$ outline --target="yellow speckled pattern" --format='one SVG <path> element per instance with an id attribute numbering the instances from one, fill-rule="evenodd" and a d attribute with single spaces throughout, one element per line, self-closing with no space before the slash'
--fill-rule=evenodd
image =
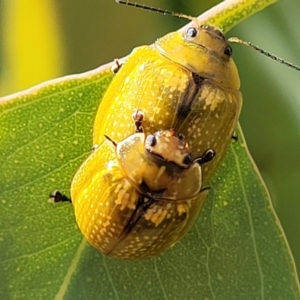
<path id="1" fill-rule="evenodd" d="M 127 161 L 124 168 L 120 165 L 116 148 L 110 141 L 105 140 L 84 163 L 78 171 L 72 183 L 71 192 L 72 201 L 74 205 L 76 220 L 81 231 L 88 241 L 96 248 L 109 256 L 123 258 L 134 259 L 147 258 L 157 255 L 171 246 L 184 236 L 196 220 L 206 197 L 208 190 L 201 191 L 201 168 L 198 163 L 194 163 L 187 171 L 163 174 L 167 179 L 163 180 L 165 191 L 159 195 L 162 199 L 146 196 L 147 192 L 140 185 L 145 173 L 148 177 L 150 173 L 155 177 L 159 171 L 160 167 L 156 166 L 156 172 L 143 172 L 132 175 L 127 173 L 136 170 L 146 170 L 153 163 L 144 157 L 143 153 L 138 151 L 144 143 L 143 133 L 132 135 L 132 140 L 125 139 L 125 143 L 129 143 L 128 154 L 134 154 L 122 158 Z M 191 184 L 191 188 L 184 189 Z M 139 190 L 146 193 L 141 194 Z M 184 201 L 174 201 L 179 199 Z M 155 190 L 152 195 L 155 196 Z"/>
<path id="2" fill-rule="evenodd" d="M 98 110 L 94 126 L 94 144 L 102 144 L 104 133 L 118 142 L 133 133 L 131 118 L 132 112 L 136 109 L 142 110 L 145 115 L 143 127 L 146 134 L 163 129 L 172 128 L 184 135 L 187 139 L 194 157 L 202 155 L 204 151 L 210 148 L 216 152 L 216 158 L 203 166 L 203 180 L 206 185 L 218 165 L 230 142 L 240 114 L 242 102 L 238 72 L 232 59 L 224 55 L 225 48 L 228 47 L 228 42 L 215 28 L 206 26 L 205 28 L 198 28 L 198 34 L 194 39 L 176 32 L 159 39 L 154 47 L 144 46 L 135 49 L 113 80 L 106 93 Z"/>

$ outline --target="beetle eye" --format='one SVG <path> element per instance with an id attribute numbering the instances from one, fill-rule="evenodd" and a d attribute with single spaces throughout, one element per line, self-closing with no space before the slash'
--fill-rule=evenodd
<path id="1" fill-rule="evenodd" d="M 186 35 L 187 37 L 192 38 L 196 36 L 198 32 L 196 28 L 192 27 L 188 29 L 187 28 Z"/>
<path id="2" fill-rule="evenodd" d="M 192 163 L 193 159 L 191 155 L 190 154 L 188 155 L 183 159 L 183 163 L 186 165 L 190 165 Z"/>
<path id="3" fill-rule="evenodd" d="M 146 144 L 151 147 L 155 146 L 155 145 L 157 141 L 155 136 L 153 135 L 148 135 L 146 139 Z"/>
<path id="4" fill-rule="evenodd" d="M 179 133 L 178 136 L 179 140 L 184 140 L 185 138 L 183 134 Z"/>
<path id="5" fill-rule="evenodd" d="M 231 46 L 227 46 L 224 51 L 224 54 L 230 57 L 232 54 L 232 50 Z"/>

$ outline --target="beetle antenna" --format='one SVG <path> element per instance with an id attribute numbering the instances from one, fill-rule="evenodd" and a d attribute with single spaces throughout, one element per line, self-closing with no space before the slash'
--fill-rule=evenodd
<path id="1" fill-rule="evenodd" d="M 256 46 L 249 42 L 244 41 L 236 37 L 232 37 L 227 40 L 230 42 L 232 42 L 242 44 L 249 47 L 262 54 L 286 66 L 294 69 L 298 71 L 300 71 L 300 67 L 284 60 Z"/>
<path id="2" fill-rule="evenodd" d="M 197 19 L 191 16 L 180 13 L 178 13 L 155 7 L 142 4 L 135 2 L 120 0 L 116 0 L 114 1 L 118 4 L 122 4 L 139 8 L 152 11 L 166 15 L 177 16 L 175 17 L 184 18 L 193 21 L 194 21 Z"/>
<path id="3" fill-rule="evenodd" d="M 105 138 L 109 141 L 116 147 L 117 145 L 118 144 L 109 137 L 110 136 L 104 135 Z"/>

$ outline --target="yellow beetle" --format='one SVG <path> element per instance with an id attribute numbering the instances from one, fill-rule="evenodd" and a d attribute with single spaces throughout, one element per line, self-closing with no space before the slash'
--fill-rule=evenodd
<path id="1" fill-rule="evenodd" d="M 203 179 L 206 184 L 218 165 L 225 152 L 233 134 L 241 111 L 242 97 L 239 90 L 240 82 L 237 68 L 231 57 L 232 51 L 230 46 L 221 31 L 212 26 L 200 25 L 195 21 L 194 25 L 189 28 L 183 33 L 173 32 L 157 40 L 153 46 L 144 46 L 134 49 L 125 63 L 119 71 L 108 88 L 99 108 L 95 120 L 93 138 L 95 144 L 101 144 L 107 132 L 113 140 L 121 140 L 132 134 L 130 118 L 133 109 L 140 109 L 144 111 L 146 119 L 143 125 L 146 134 L 166 128 L 171 128 L 187 137 L 192 155 L 197 158 L 207 149 L 215 149 L 216 157 L 209 163 L 203 167 Z"/>
<path id="2" fill-rule="evenodd" d="M 86 238 L 95 248 L 112 257 L 132 259 L 148 258 L 159 254 L 181 239 L 188 231 L 195 221 L 201 209 L 208 191 L 207 187 L 202 189 L 201 165 L 211 160 L 214 155 L 214 151 L 209 149 L 200 157 L 193 160 L 188 144 L 182 135 L 178 135 L 172 130 L 163 130 L 147 136 L 142 132 L 136 132 L 117 144 L 107 137 L 101 145 L 95 148 L 93 153 L 78 170 L 72 183 L 71 192 L 72 202 L 74 206 L 77 224 Z"/>

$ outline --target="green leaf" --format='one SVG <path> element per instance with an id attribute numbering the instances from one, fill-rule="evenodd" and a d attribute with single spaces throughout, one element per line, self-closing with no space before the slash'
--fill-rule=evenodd
<path id="1" fill-rule="evenodd" d="M 71 181 L 78 167 L 89 153 L 91 148 L 92 128 L 94 116 L 100 100 L 112 77 L 111 73 L 105 72 L 101 69 L 80 75 L 67 77 L 29 90 L 21 95 L 16 94 L 12 100 L 0 102 L 0 162 L 1 170 L 0 193 L 0 249 L 1 265 L 0 280 L 2 284 L 0 291 L 0 299 L 12 298 L 21 299 L 53 299 L 65 277 L 77 251 L 82 237 L 76 227 L 72 205 L 62 205 L 54 206 L 47 201 L 48 194 L 57 187 L 68 194 Z"/>
<path id="2" fill-rule="evenodd" d="M 54 205 L 47 203 L 49 193 L 56 188 L 69 195 L 70 182 L 78 167 L 90 153 L 93 121 L 99 102 L 112 77 L 105 67 L 84 74 L 62 78 L 12 96 L 7 100 L 0 102 L 0 164 L 1 168 L 0 187 L 0 299 L 231 299 L 300 299 L 299 288 L 292 259 L 282 231 L 272 208 L 268 194 L 247 151 L 242 133 L 238 131 L 239 141 L 232 144 L 227 156 L 212 180 L 210 194 L 196 224 L 186 238 L 162 255 L 154 259 L 136 262 L 115 260 L 104 256 L 87 244 L 76 226 L 72 205 L 67 203 Z"/>
<path id="3" fill-rule="evenodd" d="M 212 9 L 201 15 L 201 19 L 203 23 L 210 24 L 217 26 L 225 33 L 229 31 L 232 28 L 245 19 L 249 17 L 253 14 L 258 12 L 268 6 L 278 1 L 279 0 L 266 0 L 262 1 L 256 0 L 248 0 L 244 1 L 235 0 L 231 1 L 224 1 L 212 8 Z"/>

